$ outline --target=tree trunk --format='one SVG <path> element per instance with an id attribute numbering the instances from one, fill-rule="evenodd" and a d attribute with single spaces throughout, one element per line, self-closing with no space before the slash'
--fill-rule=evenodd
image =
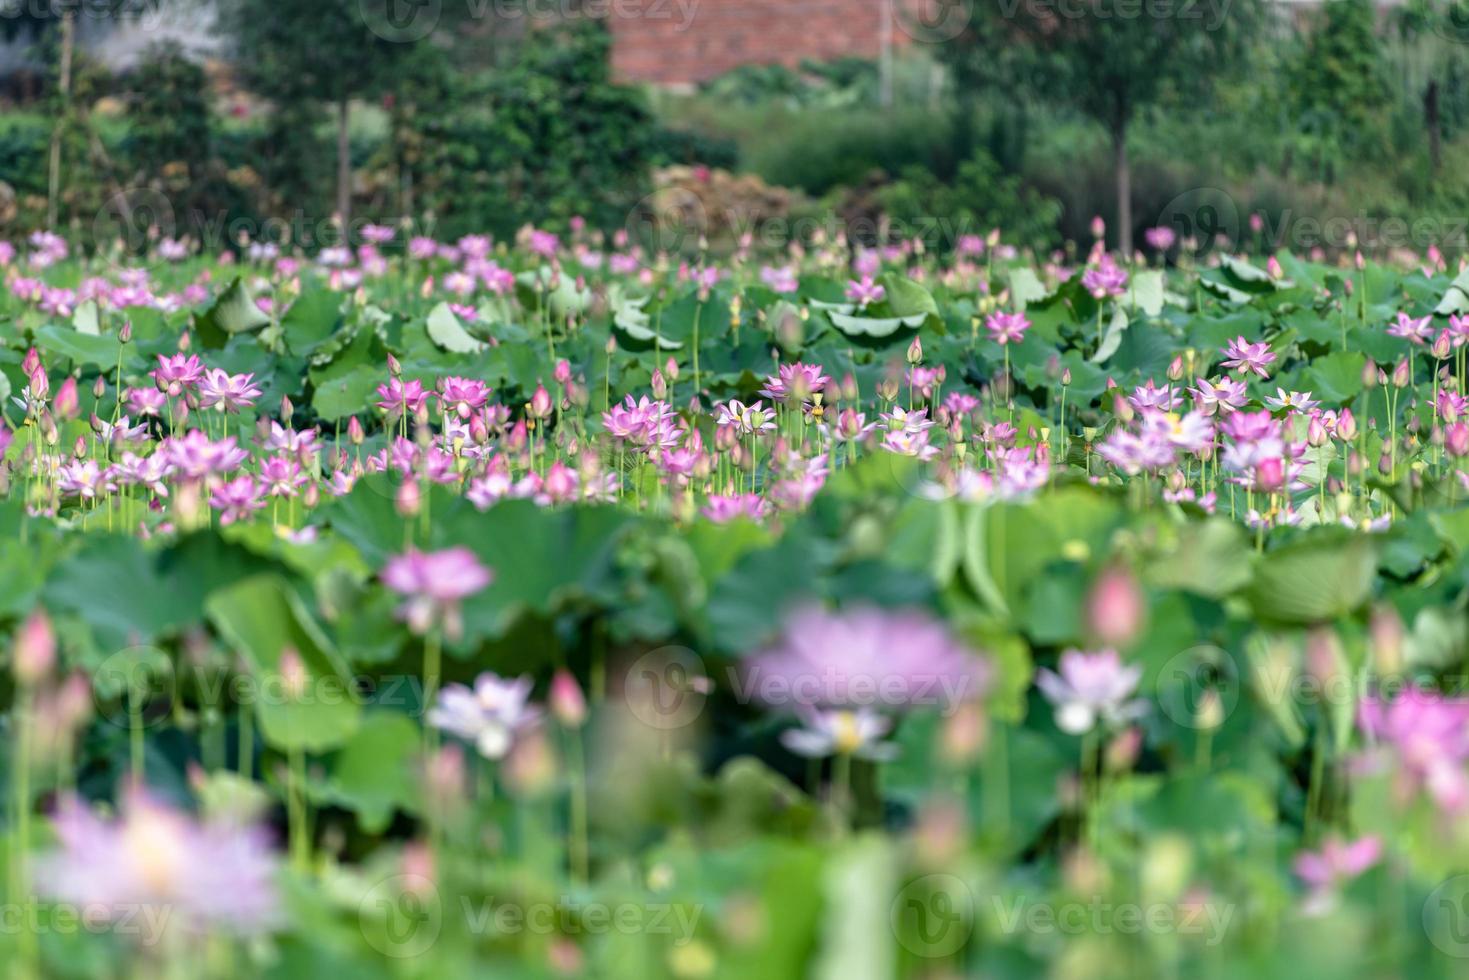
<path id="1" fill-rule="evenodd" d="M 69 9 L 63 15 L 61 27 L 61 40 L 59 86 L 62 104 L 62 109 L 53 125 L 49 149 L 47 227 L 54 231 L 58 220 L 59 208 L 62 135 L 70 114 L 70 94 L 75 32 L 75 12 Z"/>
<path id="2" fill-rule="evenodd" d="M 337 201 L 336 208 L 344 233 L 349 229 L 351 218 L 351 167 L 349 129 L 350 113 L 348 100 L 344 96 L 338 104 L 337 165 Z"/>
<path id="3" fill-rule="evenodd" d="M 1120 251 L 1126 259 L 1130 259 L 1133 254 L 1131 185 L 1130 168 L 1126 145 L 1126 123 L 1120 123 L 1113 127 L 1113 141 L 1116 183 L 1117 205 L 1117 232 Z"/>
<path id="4" fill-rule="evenodd" d="M 1439 102 L 1439 89 L 1437 80 L 1428 82 L 1423 98 L 1425 121 L 1428 136 L 1431 171 L 1435 176 L 1439 173 L 1441 165 L 1441 132 Z"/>

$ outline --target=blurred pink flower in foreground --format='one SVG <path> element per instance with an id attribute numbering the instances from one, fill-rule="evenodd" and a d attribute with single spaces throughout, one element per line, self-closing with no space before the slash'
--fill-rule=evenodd
<path id="1" fill-rule="evenodd" d="M 1037 673 L 1036 682 L 1042 693 L 1055 706 L 1057 727 L 1068 734 L 1079 735 L 1090 731 L 1100 722 L 1113 726 L 1121 725 L 1140 716 L 1147 709 L 1144 701 L 1132 698 L 1141 679 L 1141 666 L 1124 664 L 1115 649 L 1090 653 L 1070 649 L 1061 655 L 1058 673 L 1042 668 Z"/>
<path id="2" fill-rule="evenodd" d="M 273 880 L 278 865 L 262 828 L 223 820 L 200 821 L 134 790 L 123 799 L 119 819 L 103 820 L 75 798 L 63 802 L 54 820 L 60 848 L 39 858 L 35 866 L 36 884 L 45 897 L 104 912 L 110 918 L 131 919 L 145 940 L 158 941 L 146 931 L 180 926 L 194 933 L 217 930 L 239 935 L 254 935 L 268 930 L 275 923 L 280 907 Z"/>
<path id="3" fill-rule="evenodd" d="M 424 634 L 436 625 L 441 625 L 449 636 L 458 636 L 462 626 L 459 607 L 462 600 L 489 585 L 493 579 L 491 571 L 483 566 L 468 548 L 454 547 L 436 552 L 422 552 L 412 548 L 405 554 L 392 558 L 383 569 L 382 580 L 387 587 L 407 598 L 397 611 L 415 633 Z"/>
<path id="4" fill-rule="evenodd" d="M 894 709 L 921 707 L 947 708 L 980 695 L 988 676 L 988 663 L 954 639 L 943 622 L 918 609 L 896 611 L 864 606 L 835 612 L 811 606 L 789 617 L 779 641 L 750 660 L 741 682 L 746 696 L 763 704 L 796 708 L 829 707 L 874 707 Z"/>

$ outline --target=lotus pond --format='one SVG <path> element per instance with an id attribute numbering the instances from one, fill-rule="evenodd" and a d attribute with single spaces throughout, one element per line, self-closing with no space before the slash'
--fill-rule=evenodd
<path id="1" fill-rule="evenodd" d="M 140 254 L 81 255 L 44 233 L 2 248 L 0 614 L 5 624 L 1 961 L 8 977 L 1222 977 L 1463 976 L 1469 962 L 1469 508 L 1469 279 L 1437 254 L 1395 262 L 1191 252 L 1159 233 L 1150 258 L 1081 251 L 1041 257 L 969 237 L 949 256 L 816 242 L 778 255 L 671 259 L 586 232 L 447 242 L 368 225 L 355 243 L 303 256 L 264 242 L 209 257 L 167 240 Z"/>

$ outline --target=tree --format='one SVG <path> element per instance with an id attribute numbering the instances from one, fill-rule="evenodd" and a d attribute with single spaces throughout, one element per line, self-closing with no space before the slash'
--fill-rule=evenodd
<path id="1" fill-rule="evenodd" d="M 1336 0 L 1320 10 L 1318 23 L 1287 70 L 1290 95 L 1298 115 L 1338 150 L 1359 148 L 1366 144 L 1381 143 L 1385 134 L 1383 119 L 1391 97 L 1372 0 Z M 1435 104 L 1424 108 L 1436 112 Z"/>
<path id="2" fill-rule="evenodd" d="M 236 44 L 236 55 L 243 80 L 251 90 L 274 103 L 277 122 L 295 128 L 308 123 L 324 105 L 334 110 L 336 126 L 336 211 L 345 230 L 351 220 L 350 101 L 370 97 L 392 84 L 395 64 L 426 38 L 397 34 L 372 20 L 369 5 L 361 0 L 314 0 L 282 4 L 273 0 L 225 0 L 222 16 Z M 306 161 L 288 158 L 288 169 L 305 170 Z M 298 154 L 310 140 L 292 140 Z M 289 135 L 274 125 L 275 135 Z"/>
<path id="3" fill-rule="evenodd" d="M 1075 0 L 1061 5 L 1052 0 L 999 0 L 993 3 L 975 1 L 967 25 L 950 39 L 948 60 L 979 65 L 989 60 L 1012 65 L 1012 79 L 1026 83 L 1038 93 L 1072 107 L 1104 126 L 1111 140 L 1116 180 L 1116 231 L 1122 252 L 1132 253 L 1131 175 L 1127 144 L 1129 130 L 1137 114 L 1170 93 L 1203 98 L 1212 79 L 1236 68 L 1264 19 L 1259 0 L 1239 0 L 1224 7 L 1186 3 L 1126 5 L 1110 0 Z"/>

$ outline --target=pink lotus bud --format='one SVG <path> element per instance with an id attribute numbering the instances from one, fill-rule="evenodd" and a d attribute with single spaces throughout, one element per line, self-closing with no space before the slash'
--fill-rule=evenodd
<path id="1" fill-rule="evenodd" d="M 38 608 L 24 620 L 16 634 L 13 658 L 13 668 L 16 679 L 23 686 L 32 686 L 44 680 L 55 667 L 57 647 L 56 637 L 50 621 L 44 610 Z"/>
<path id="2" fill-rule="evenodd" d="M 1431 350 L 1434 357 L 1441 360 L 1449 357 L 1452 349 L 1452 339 L 1448 329 L 1443 329 L 1433 343 Z"/>
<path id="3" fill-rule="evenodd" d="M 678 364 L 675 358 L 670 356 L 667 360 L 664 367 L 664 375 L 671 381 L 677 381 L 680 373 Z"/>
<path id="4" fill-rule="evenodd" d="M 906 353 L 906 361 L 911 365 L 918 365 L 922 363 L 923 357 L 923 350 L 920 337 L 915 336 L 909 346 Z"/>
<path id="5" fill-rule="evenodd" d="M 34 374 L 41 366 L 41 361 L 37 351 L 34 347 L 30 347 L 22 361 L 22 369 L 27 376 Z"/>
<path id="6" fill-rule="evenodd" d="M 564 668 L 557 671 L 553 677 L 549 692 L 549 706 L 554 717 L 566 728 L 578 728 L 585 722 L 587 714 L 587 705 L 581 688 L 574 676 Z"/>
<path id="7" fill-rule="evenodd" d="M 1268 458 L 1258 464 L 1256 470 L 1256 482 L 1258 489 L 1267 492 L 1274 492 L 1279 490 L 1283 487 L 1285 482 L 1283 461 L 1279 458 Z"/>
<path id="8" fill-rule="evenodd" d="M 1378 603 L 1371 612 L 1368 632 L 1373 662 L 1381 675 L 1391 676 L 1400 673 L 1404 665 L 1403 647 L 1404 637 L 1404 626 L 1396 608 L 1387 603 Z"/>
<path id="9" fill-rule="evenodd" d="M 569 361 L 562 359 L 557 362 L 554 372 L 554 377 L 557 383 L 564 386 L 571 380 L 571 370 Z"/>
<path id="10" fill-rule="evenodd" d="M 348 427 L 348 437 L 350 442 L 354 445 L 360 446 L 365 440 L 365 433 L 362 425 L 356 416 L 352 416 L 349 420 Z"/>
<path id="11" fill-rule="evenodd" d="M 1178 381 L 1182 379 L 1184 375 L 1184 365 L 1182 355 L 1176 355 L 1170 363 L 1167 372 L 1168 378 L 1173 381 Z"/>
<path id="12" fill-rule="evenodd" d="M 75 378 L 68 376 L 58 389 L 54 401 L 53 407 L 57 416 L 64 419 L 75 418 L 79 413 L 79 397 Z"/>
<path id="13" fill-rule="evenodd" d="M 1354 440 L 1358 432 L 1357 422 L 1350 409 L 1344 409 L 1339 416 L 1336 429 L 1339 437 L 1348 442 Z"/>
<path id="14" fill-rule="evenodd" d="M 180 353 L 187 352 L 191 347 L 192 342 L 190 332 L 185 329 L 180 335 L 177 347 Z"/>
<path id="15" fill-rule="evenodd" d="M 1411 375 L 1409 363 L 1406 358 L 1401 358 L 1395 366 L 1392 375 L 1392 381 L 1395 386 L 1401 388 L 1407 387 L 1411 381 Z"/>
<path id="16" fill-rule="evenodd" d="M 1373 388 L 1377 385 L 1379 378 L 1379 371 L 1377 365 L 1369 357 L 1363 365 L 1361 380 L 1364 387 L 1369 390 Z"/>
<path id="17" fill-rule="evenodd" d="M 1317 447 L 1325 445 L 1329 438 L 1325 427 L 1318 417 L 1312 417 L 1308 425 L 1307 434 L 1307 441 L 1310 446 Z"/>
<path id="18" fill-rule="evenodd" d="M 119 332 L 118 338 L 120 343 L 125 344 L 129 344 L 133 338 L 133 330 L 131 320 L 124 322 Z"/>
<path id="19" fill-rule="evenodd" d="M 43 368 L 38 364 L 34 371 L 30 372 L 28 387 L 31 394 L 37 399 L 45 399 L 49 392 L 49 380 Z"/>
<path id="20" fill-rule="evenodd" d="M 1278 280 L 1283 278 L 1284 275 L 1283 270 L 1277 258 L 1272 255 L 1267 262 L 1267 272 L 1273 278 Z"/>
<path id="21" fill-rule="evenodd" d="M 1105 236 L 1106 226 L 1105 220 L 1099 215 L 1093 217 L 1090 223 L 1090 230 L 1093 238 L 1100 239 Z"/>
<path id="22" fill-rule="evenodd" d="M 1461 458 L 1469 454 L 1469 425 L 1462 421 L 1451 424 L 1445 431 L 1444 438 L 1445 448 L 1452 457 Z"/>
<path id="23" fill-rule="evenodd" d="M 667 394 L 667 385 L 664 376 L 660 370 L 655 368 L 652 374 L 650 385 L 653 394 L 655 398 L 660 400 L 665 398 Z"/>
<path id="24" fill-rule="evenodd" d="M 420 509 L 421 499 L 419 486 L 416 480 L 410 478 L 402 481 L 397 490 L 395 498 L 395 507 L 400 516 L 409 517 L 417 515 Z"/>
<path id="25" fill-rule="evenodd" d="M 280 414 L 282 423 L 286 426 L 290 425 L 293 415 L 293 405 L 288 396 L 282 394 Z"/>
<path id="26" fill-rule="evenodd" d="M 1141 631 L 1146 612 L 1145 598 L 1133 573 L 1123 565 L 1113 565 L 1104 570 L 1095 582 L 1087 599 L 1086 610 L 1088 628 L 1103 646 L 1125 648 L 1135 640 Z"/>
<path id="27" fill-rule="evenodd" d="M 538 384 L 530 402 L 530 414 L 537 419 L 543 419 L 549 417 L 553 410 L 553 403 L 548 391 L 543 385 Z"/>
<path id="28" fill-rule="evenodd" d="M 297 650 L 288 646 L 280 652 L 278 667 L 285 695 L 296 700 L 304 693 L 309 682 L 309 675 Z"/>

